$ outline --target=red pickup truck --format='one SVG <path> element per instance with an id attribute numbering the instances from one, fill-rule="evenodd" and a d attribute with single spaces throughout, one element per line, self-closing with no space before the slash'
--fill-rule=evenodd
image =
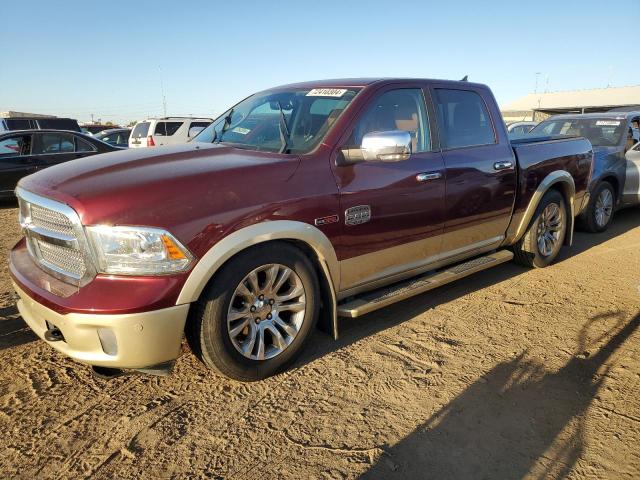
<path id="1" fill-rule="evenodd" d="M 337 317 L 355 317 L 512 259 L 531 267 L 546 267 L 572 239 L 574 219 L 586 205 L 593 158 L 591 144 L 583 138 L 541 138 L 510 142 L 494 97 L 487 86 L 467 82 L 409 79 L 344 79 L 287 85 L 252 95 L 224 113 L 190 143 L 153 149 L 120 151 L 66 163 L 24 178 L 17 189 L 24 237 L 11 251 L 11 275 L 19 297 L 18 308 L 27 324 L 52 347 L 108 376 L 127 369 L 160 374 L 168 373 L 179 354 L 184 333 L 193 351 L 207 366 L 238 380 L 257 380 L 278 372 L 301 352 L 315 325 L 338 337 Z"/>

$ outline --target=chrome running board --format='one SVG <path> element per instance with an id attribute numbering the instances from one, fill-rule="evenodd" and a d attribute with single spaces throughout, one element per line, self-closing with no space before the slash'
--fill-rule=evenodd
<path id="1" fill-rule="evenodd" d="M 512 260 L 513 252 L 506 250 L 501 250 L 490 254 L 472 259 L 465 262 L 449 266 L 439 270 L 429 272 L 423 275 L 346 299 L 343 303 L 338 303 L 337 316 L 355 318 L 411 297 L 417 295 L 478 272 Z"/>

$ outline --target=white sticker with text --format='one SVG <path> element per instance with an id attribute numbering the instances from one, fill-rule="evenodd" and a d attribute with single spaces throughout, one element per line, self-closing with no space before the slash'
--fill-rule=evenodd
<path id="1" fill-rule="evenodd" d="M 613 120 L 599 120 L 596 122 L 596 126 L 619 126 L 621 122 L 622 121 Z"/>
<path id="2" fill-rule="evenodd" d="M 313 96 L 332 97 L 336 97 L 338 98 L 343 96 L 347 91 L 347 89 L 325 88 L 316 88 L 318 89 L 313 89 L 306 94 L 306 96 Z"/>

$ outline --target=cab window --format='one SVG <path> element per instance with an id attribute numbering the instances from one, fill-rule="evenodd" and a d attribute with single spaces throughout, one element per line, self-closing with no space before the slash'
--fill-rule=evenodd
<path id="1" fill-rule="evenodd" d="M 496 140 L 490 117 L 484 101 L 477 92 L 468 90 L 444 89 L 436 88 L 435 97 L 438 121 L 441 132 L 441 142 L 444 149 L 450 149 L 495 144 Z"/>
<path id="2" fill-rule="evenodd" d="M 365 134 L 373 132 L 379 132 L 397 130 L 402 130 L 410 133 L 412 140 L 412 152 L 423 152 L 431 150 L 431 138 L 423 94 L 420 89 L 397 89 L 385 92 L 373 101 L 356 125 L 349 140 L 348 145 L 357 148 L 362 144 L 362 140 Z"/>

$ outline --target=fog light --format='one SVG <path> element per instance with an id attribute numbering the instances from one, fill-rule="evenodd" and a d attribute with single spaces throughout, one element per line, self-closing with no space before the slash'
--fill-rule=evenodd
<path id="1" fill-rule="evenodd" d="M 97 331 L 102 348 L 105 353 L 109 355 L 117 355 L 117 342 L 116 337 L 112 329 L 105 328 L 99 328 Z"/>

